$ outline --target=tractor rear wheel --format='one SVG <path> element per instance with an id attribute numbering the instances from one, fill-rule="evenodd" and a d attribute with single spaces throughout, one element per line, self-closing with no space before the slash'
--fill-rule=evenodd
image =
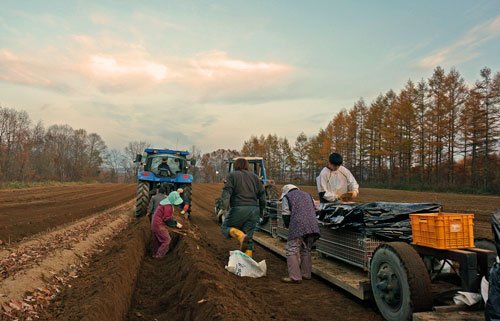
<path id="1" fill-rule="evenodd" d="M 371 261 L 370 274 L 372 293 L 378 308 L 384 318 L 389 321 L 403 321 L 412 319 L 412 314 L 415 312 L 429 310 L 432 306 L 431 281 L 427 271 L 425 265 L 419 255 L 412 246 L 403 242 L 390 242 L 379 246 L 374 253 Z"/>
<path id="2" fill-rule="evenodd" d="M 147 211 L 147 209 L 149 202 L 149 183 L 145 182 L 139 182 L 137 186 L 136 199 L 136 205 L 135 216 L 138 217 L 145 215 Z"/>

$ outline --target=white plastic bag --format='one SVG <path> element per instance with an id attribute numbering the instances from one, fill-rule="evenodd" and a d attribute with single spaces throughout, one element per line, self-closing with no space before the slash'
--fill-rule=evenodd
<path id="1" fill-rule="evenodd" d="M 230 255 L 228 265 L 224 267 L 226 270 L 239 276 L 246 277 L 258 278 L 266 275 L 267 270 L 267 266 L 265 260 L 258 262 L 254 260 L 249 256 L 238 250 L 230 251 Z"/>
<path id="2" fill-rule="evenodd" d="M 475 304 L 481 300 L 482 298 L 480 294 L 478 293 L 467 292 L 461 291 L 457 291 L 457 293 L 454 297 L 453 299 L 455 304 L 458 305 L 466 305 L 471 306 Z"/>
<path id="3" fill-rule="evenodd" d="M 484 276 L 483 276 L 481 280 L 480 289 L 481 290 L 481 294 L 485 303 L 488 301 L 489 282 L 488 282 Z"/>

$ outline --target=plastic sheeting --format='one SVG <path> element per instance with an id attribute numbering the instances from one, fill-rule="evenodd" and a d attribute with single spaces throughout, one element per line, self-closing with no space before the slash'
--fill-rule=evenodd
<path id="1" fill-rule="evenodd" d="M 490 271 L 489 280 L 489 284 L 488 299 L 486 303 L 485 310 L 485 318 L 487 321 L 492 320 L 500 320 L 500 263 L 495 263 Z"/>
<path id="2" fill-rule="evenodd" d="M 497 252 L 497 256 L 500 256 L 500 211 L 497 211 L 492 217 L 492 228 L 495 241 L 496 248 Z"/>
<path id="3" fill-rule="evenodd" d="M 494 320 L 500 320 L 500 263 L 496 262 L 493 266 L 490 271 L 489 278 L 488 301 L 487 299 L 485 310 L 485 318 L 487 321 Z M 500 256 L 500 211 L 498 211 L 492 215 L 492 227 L 498 257 Z"/>
<path id="4" fill-rule="evenodd" d="M 335 229 L 342 228 L 347 228 L 363 232 L 367 236 L 373 236 L 389 240 L 411 241 L 411 226 L 409 214 L 426 213 L 432 213 L 439 212 L 441 205 L 436 203 L 407 203 L 385 202 L 377 202 L 373 203 L 351 204 L 329 204 L 322 210 L 318 212 L 318 219 L 322 225 Z"/>

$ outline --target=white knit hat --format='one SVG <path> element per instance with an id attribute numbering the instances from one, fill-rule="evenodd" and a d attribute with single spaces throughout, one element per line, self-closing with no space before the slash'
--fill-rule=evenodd
<path id="1" fill-rule="evenodd" d="M 285 195 L 289 192 L 294 189 L 298 189 L 298 187 L 292 184 L 286 184 L 288 185 L 284 185 L 282 189 L 282 193 L 280 197 L 280 200 L 282 200 Z"/>

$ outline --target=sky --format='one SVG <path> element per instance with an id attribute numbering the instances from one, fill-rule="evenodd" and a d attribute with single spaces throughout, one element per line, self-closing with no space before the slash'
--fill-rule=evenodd
<path id="1" fill-rule="evenodd" d="M 500 71 L 500 0 L 342 1 L 236 1 L 168 1 L 164 0 L 76 1 L 1 0 L 0 5 L 0 106 L 27 111 L 34 123 L 41 121 L 45 127 L 55 124 L 65 124 L 99 134 L 110 148 L 123 149 L 130 141 L 148 141 L 155 147 L 189 150 L 193 146 L 205 153 L 221 148 L 239 150 L 252 135 L 273 134 L 287 138 L 293 143 L 301 131 L 310 137 L 326 126 L 340 110 L 351 108 L 361 97 L 368 103 L 391 88 L 398 92 L 410 78 L 414 81 L 430 78 L 435 67 L 456 68 L 469 84 L 479 79 L 479 70 L 486 66 L 494 72 Z"/>

